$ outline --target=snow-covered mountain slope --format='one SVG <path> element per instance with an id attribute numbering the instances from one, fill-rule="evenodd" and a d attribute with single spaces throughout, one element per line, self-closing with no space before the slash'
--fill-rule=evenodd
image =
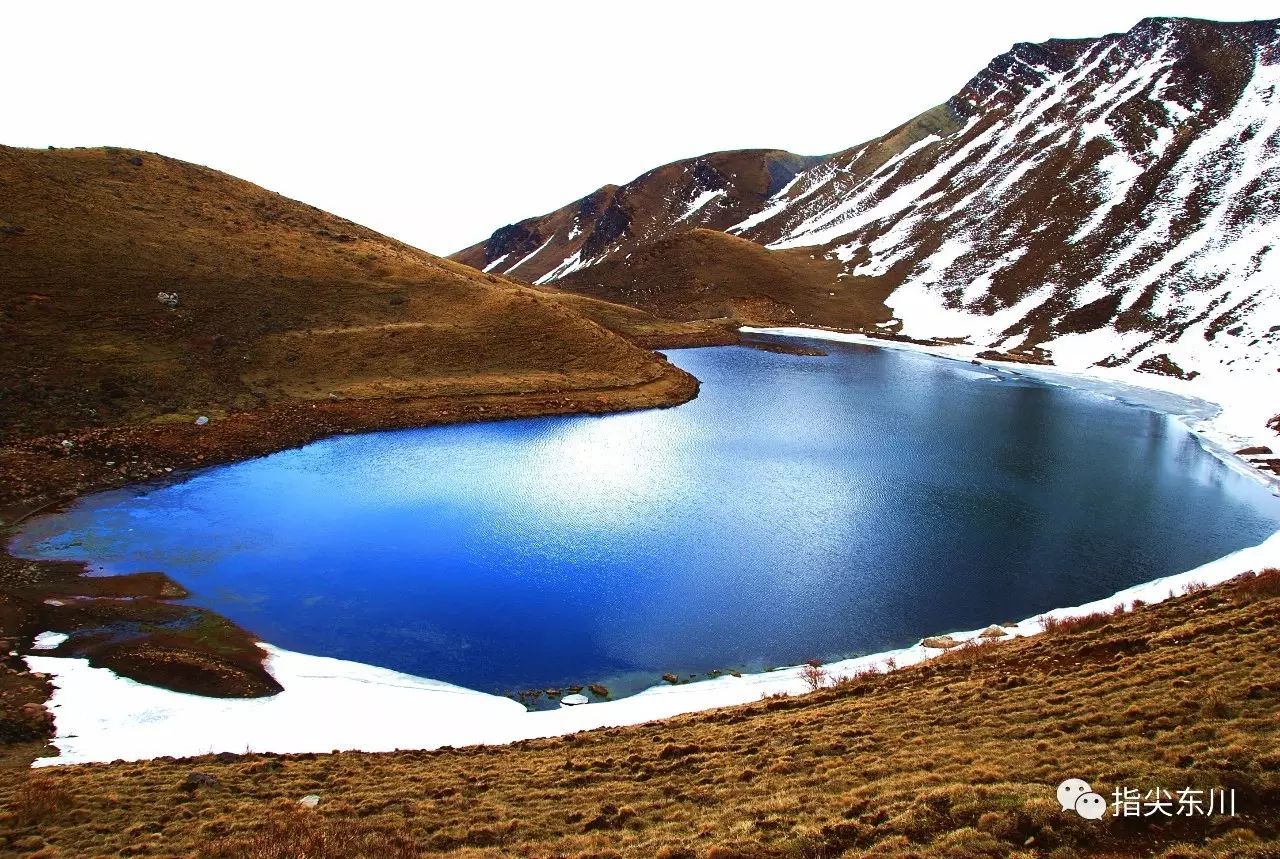
<path id="1" fill-rule="evenodd" d="M 797 177 L 791 185 L 729 231 L 776 248 L 813 247 L 839 259 L 854 287 L 890 291 L 885 302 L 900 323 L 896 330 L 911 337 L 958 337 L 1003 350 L 1043 347 L 1056 363 L 1070 366 L 1127 365 L 1177 375 L 1227 368 L 1265 370 L 1280 401 L 1280 78 L 1280 21 L 1224 24 L 1182 19 L 1146 19 L 1122 36 L 1018 45 L 992 63 L 949 102 L 877 140 L 834 156 Z"/>
<path id="2" fill-rule="evenodd" d="M 802 170 L 822 160 L 775 150 L 749 150 L 716 153 L 672 163 L 652 170 L 621 186 L 608 185 L 556 211 L 500 228 L 485 241 L 454 254 L 451 258 L 480 269 L 543 284 L 610 258 L 628 253 L 638 247 L 699 226 L 722 230 L 759 210 L 764 201 L 782 189 Z"/>
<path id="3" fill-rule="evenodd" d="M 1018 45 L 991 62 L 949 101 L 862 145 L 814 161 L 787 179 L 798 159 L 778 153 L 729 153 L 657 169 L 623 189 L 605 189 L 559 212 L 500 230 L 489 242 L 454 257 L 464 262 L 597 295 L 633 300 L 670 316 L 742 306 L 747 299 L 797 323 L 924 339 L 953 339 L 1022 360 L 1049 361 L 1068 369 L 1117 368 L 1199 380 L 1194 387 L 1207 391 L 1226 386 L 1280 409 L 1280 21 L 1223 23 L 1154 17 L 1119 35 Z M 733 244 L 671 240 L 671 236 L 698 226 L 721 229 L 787 255 L 831 264 L 787 268 L 785 282 L 743 285 L 747 279 L 781 268 Z M 749 158 L 776 191 L 763 196 L 714 197 L 713 184 L 696 181 L 697 165 Z M 564 245 L 576 210 L 617 211 L 635 186 L 662 205 L 645 208 L 646 218 L 595 215 L 592 245 Z M 697 269 L 683 277 L 650 251 L 679 248 Z M 687 301 L 674 294 L 684 285 L 698 292 Z M 533 250 L 545 259 L 511 264 Z M 744 269 L 735 276 L 711 276 L 734 266 Z"/>

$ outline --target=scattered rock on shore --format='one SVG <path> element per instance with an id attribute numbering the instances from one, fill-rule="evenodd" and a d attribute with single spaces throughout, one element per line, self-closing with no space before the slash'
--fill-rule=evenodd
<path id="1" fill-rule="evenodd" d="M 1009 635 L 1006 631 L 999 626 L 993 624 L 989 626 L 980 633 L 978 637 L 989 639 L 999 638 Z"/>
<path id="2" fill-rule="evenodd" d="M 957 641 L 950 635 L 942 635 L 940 636 L 933 636 L 925 638 L 921 642 L 924 647 L 938 649 L 949 649 L 957 646 L 961 643 Z"/>
<path id="3" fill-rule="evenodd" d="M 39 729 L 44 729 L 51 725 L 55 718 L 53 713 L 46 709 L 43 704 L 32 702 L 21 705 L 19 709 L 20 714 L 27 723 Z"/>

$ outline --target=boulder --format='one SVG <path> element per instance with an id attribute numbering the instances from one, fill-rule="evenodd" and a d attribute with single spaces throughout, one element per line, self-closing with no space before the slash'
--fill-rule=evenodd
<path id="1" fill-rule="evenodd" d="M 302 797 L 298 802 L 299 806 L 307 808 L 315 808 L 318 804 L 320 800 L 320 796 L 316 794 L 309 794 Z"/>
<path id="2" fill-rule="evenodd" d="M 674 674 L 669 673 L 662 675 L 662 680 L 670 684 L 675 684 L 679 682 L 679 677 Z"/>
<path id="3" fill-rule="evenodd" d="M 989 626 L 980 633 L 978 637 L 989 639 L 1004 637 L 1009 634 L 999 626 L 993 624 Z"/>
<path id="4" fill-rule="evenodd" d="M 1263 445 L 1245 447 L 1236 451 L 1236 455 L 1244 456 L 1255 455 L 1268 455 L 1274 453 L 1270 447 Z"/>
<path id="5" fill-rule="evenodd" d="M 213 775 L 196 771 L 192 771 L 186 778 L 180 786 L 180 789 L 187 792 L 193 792 L 201 788 L 217 788 L 221 786 L 220 780 Z"/>
<path id="6" fill-rule="evenodd" d="M 922 640 L 921 644 L 926 648 L 941 649 L 949 649 L 957 646 L 961 643 L 957 641 L 950 635 L 943 635 L 928 637 Z"/>
<path id="7" fill-rule="evenodd" d="M 560 699 L 563 706 L 576 706 L 589 703 L 589 699 L 585 695 L 575 693 L 567 695 Z"/>

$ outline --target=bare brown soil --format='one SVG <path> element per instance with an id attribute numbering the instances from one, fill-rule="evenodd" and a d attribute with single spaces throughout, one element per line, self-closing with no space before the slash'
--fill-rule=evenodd
<path id="1" fill-rule="evenodd" d="M 1280 618 L 1280 570 L 1207 590 L 1198 588 L 1165 603 L 1053 625 L 1043 636 L 957 648 L 920 667 L 822 683 L 820 691 L 644 725 L 494 747 L 383 754 L 233 755 L 59 768 L 0 780 L 0 850 L 27 856 L 339 857 L 445 855 L 459 857 L 825 857 L 870 855 L 904 857 L 1268 857 L 1280 832 L 1280 685 L 1272 670 Z M 1082 777 L 1109 800 L 1116 787 L 1235 790 L 1236 815 L 1084 819 L 1060 809 L 1053 791 L 1064 777 Z M 314 811 L 299 809 L 297 799 L 313 792 L 321 797 Z"/>

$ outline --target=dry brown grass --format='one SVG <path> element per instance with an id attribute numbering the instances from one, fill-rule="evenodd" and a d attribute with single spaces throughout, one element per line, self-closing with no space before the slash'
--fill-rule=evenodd
<path id="1" fill-rule="evenodd" d="M 620 256 L 579 271 L 554 283 L 558 288 L 643 309 L 658 316 L 682 320 L 730 320 L 736 324 L 806 324 L 840 328 L 870 328 L 893 317 L 882 301 L 890 290 L 879 291 L 864 284 L 858 289 L 849 288 L 839 263 L 807 249 L 771 251 L 753 242 L 708 229 L 695 229 L 637 248 L 628 258 Z"/>
<path id="2" fill-rule="evenodd" d="M 1066 634 L 1096 629 L 1106 625 L 1113 616 L 1124 613 L 1123 606 L 1118 606 L 1116 610 L 1108 612 L 1096 612 L 1084 615 L 1061 618 L 1053 616 L 1046 616 L 1041 621 L 1042 630 L 1049 633 L 1061 633 Z"/>
<path id="3" fill-rule="evenodd" d="M 211 169 L 148 153 L 114 148 L 35 150 L 0 146 L 0 218 L 13 228 L 0 234 L 0 518 L 7 520 L 60 496 L 163 474 L 164 470 L 260 454 L 335 432 L 503 416 L 576 411 L 607 397 L 610 409 L 675 404 L 697 390 L 667 363 L 604 327 L 612 322 L 653 345 L 715 336 L 595 301 L 589 318 L 571 301 L 422 252 L 348 221 Z M 198 414 L 213 419 L 200 433 L 191 427 Z M 157 299 L 161 292 L 179 296 L 174 308 Z M 132 433 L 123 441 L 108 432 L 120 427 Z"/>
<path id="4" fill-rule="evenodd" d="M 1270 856 L 1280 827 L 1280 684 L 1274 673 L 1280 616 L 1279 573 L 1267 573 L 1097 621 L 1088 628 L 959 649 L 918 667 L 851 678 L 816 692 L 645 725 L 495 747 L 386 754 L 264 755 L 69 767 L 41 774 L 77 801 L 51 825 L 31 826 L 16 817 L 17 783 L 0 782 L 0 850 L 53 856 L 146 855 L 234 854 L 285 836 L 396 854 L 405 839 L 421 854 L 461 857 L 818 857 L 874 855 L 907 857 Z M 1116 786 L 1236 789 L 1237 817 L 1086 821 L 1058 809 L 1053 788 L 1067 776 L 1083 777 L 1105 796 Z M 192 770 L 214 774 L 222 786 L 186 792 L 179 787 Z M 312 791 L 322 798 L 311 818 L 278 817 Z"/>
<path id="5" fill-rule="evenodd" d="M 216 838 L 199 848 L 198 855 L 204 859 L 367 859 L 415 859 L 421 854 L 404 826 L 380 827 L 326 818 L 306 809 L 284 808 L 271 813 L 252 831 Z"/>
<path id="6" fill-rule="evenodd" d="M 48 825 L 72 806 L 72 799 L 64 787 L 48 777 L 35 774 L 23 774 L 13 795 L 11 810 L 13 824 L 25 827 Z"/>
<path id="7" fill-rule="evenodd" d="M 149 153 L 118 149 L 29 150 L 1 147 L 4 219 L 23 228 L 20 234 L 0 236 L 0 388 L 0 421 L 5 438 L 198 412 L 215 416 L 289 398 L 312 400 L 474 393 L 513 393 L 635 384 L 656 377 L 656 358 L 536 291 L 417 250 L 327 213 L 210 169 Z M 160 291 L 179 294 L 176 309 L 156 300 Z"/>

